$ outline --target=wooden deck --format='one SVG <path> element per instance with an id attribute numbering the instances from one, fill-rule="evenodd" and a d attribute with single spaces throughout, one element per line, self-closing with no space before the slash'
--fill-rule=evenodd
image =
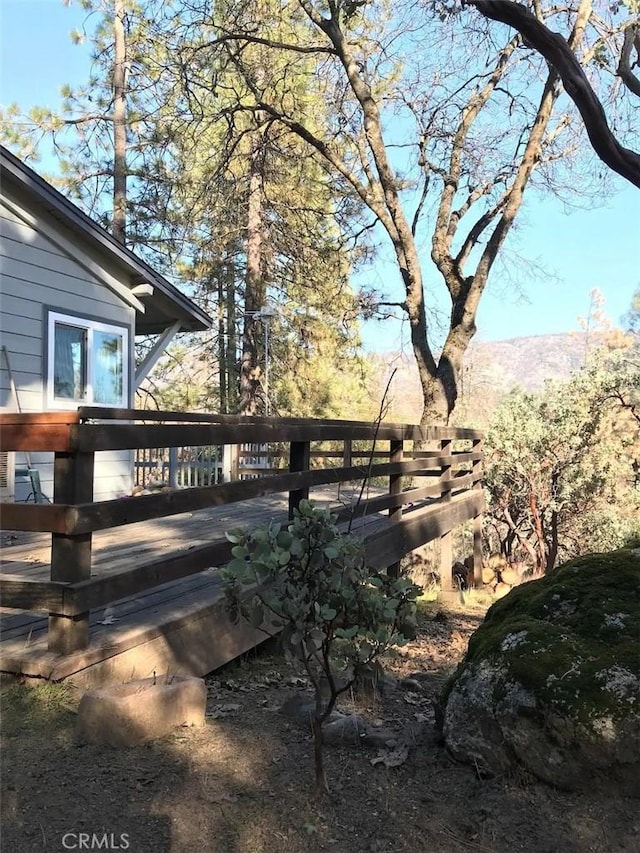
<path id="1" fill-rule="evenodd" d="M 346 527 L 362 484 L 353 482 L 354 467 L 336 469 L 343 474 L 309 470 L 308 460 L 302 468 L 292 446 L 290 469 L 300 473 L 284 475 L 288 482 L 310 488 L 282 491 L 282 477 L 265 478 L 259 483 L 236 483 L 145 499 L 136 498 L 104 504 L 76 503 L 67 497 L 44 513 L 31 506 L 23 513 L 5 505 L 6 516 L 23 521 L 22 530 L 1 533 L 0 586 L 10 607 L 0 607 L 0 672 L 57 681 L 67 679 L 83 687 L 167 673 L 206 674 L 263 641 L 265 636 L 244 623 L 230 624 L 218 567 L 229 559 L 230 547 L 223 534 L 234 527 L 257 525 L 269 520 L 286 521 L 295 502 L 305 495 L 337 512 Z M 389 490 L 368 486 L 358 517 L 351 520 L 352 532 L 364 540 L 371 565 L 384 570 L 416 547 L 439 537 L 446 541 L 453 527 L 471 518 L 478 519 L 482 510 L 482 491 L 478 489 L 480 471 L 455 470 L 454 457 L 431 456 L 426 461 L 385 462 L 390 473 Z M 89 527 L 90 571 L 54 581 L 53 567 L 65 569 L 56 537 L 71 541 L 83 562 L 84 527 Z M 61 623 L 75 641 L 75 621 L 84 624 L 82 636 L 89 638 L 74 648 L 58 644 L 51 627 Z M 430 473 L 429 485 L 401 493 L 401 471 Z M 66 513 L 64 524 L 75 525 L 70 534 L 31 532 L 34 518 L 54 532 L 61 524 L 59 511 Z M 175 513 L 186 502 L 194 507 L 190 512 Z M 238 500 L 238 490 L 251 495 L 251 500 Z M 458 454 L 468 468 L 470 452 Z M 445 472 L 434 482 L 434 465 Z M 220 504 L 220 495 L 234 502 Z M 131 523 L 136 514 L 145 519 Z M 371 469 L 379 476 L 381 465 Z M 326 482 L 314 487 L 320 476 Z"/>
<path id="2" fill-rule="evenodd" d="M 223 594 L 217 567 L 213 566 L 189 577 L 159 585 L 136 595 L 123 598 L 90 613 L 91 646 L 88 650 L 72 655 L 56 655 L 47 651 L 47 615 L 0 607 L 0 671 L 57 680 L 74 676 L 78 679 L 101 682 L 105 679 L 105 662 L 115 658 L 107 670 L 125 674 L 133 666 L 140 677 L 166 671 L 166 667 L 178 665 L 180 670 L 200 674 L 212 668 L 213 647 L 219 646 L 220 664 L 227 662 L 229 649 L 220 622 Z M 155 519 L 97 533 L 94 538 L 92 577 L 113 578 L 134 566 L 158 561 L 164 553 L 173 557 L 214 542 L 225 543 L 224 532 L 234 527 L 256 525 L 273 520 L 286 522 L 288 515 L 288 495 L 261 497 L 248 502 L 186 513 L 169 518 Z M 47 582 L 50 575 L 51 537 L 44 534 L 4 530 L 0 535 L 0 568 L 3 578 Z M 353 498 L 353 490 L 319 489 L 310 496 L 318 505 L 341 509 Z M 265 638 L 248 631 L 247 649 Z M 199 644 L 206 646 L 206 652 L 198 653 Z M 361 530 L 365 525 L 361 518 L 356 523 Z M 124 651 L 133 653 L 120 660 Z M 365 519 L 369 527 L 375 519 Z"/>

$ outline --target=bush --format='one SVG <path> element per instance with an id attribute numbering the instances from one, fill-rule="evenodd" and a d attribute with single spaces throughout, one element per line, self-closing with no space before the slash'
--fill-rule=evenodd
<path id="1" fill-rule="evenodd" d="M 367 566 L 363 544 L 354 537 L 339 533 L 334 516 L 303 499 L 289 526 L 273 523 L 252 531 L 237 530 L 225 534 L 233 544 L 233 560 L 222 572 L 233 612 L 271 635 L 279 632 L 285 655 L 303 666 L 313 686 L 315 695 L 315 713 L 312 721 L 315 749 L 317 789 L 326 789 L 322 755 L 322 724 L 329 718 L 339 695 L 351 687 L 361 671 L 391 646 L 402 644 L 416 632 L 415 603 L 422 589 L 403 577 L 392 577 Z"/>

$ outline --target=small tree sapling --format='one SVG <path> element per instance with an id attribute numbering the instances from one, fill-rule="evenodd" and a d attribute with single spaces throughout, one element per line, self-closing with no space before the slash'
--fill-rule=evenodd
<path id="1" fill-rule="evenodd" d="M 293 521 L 286 526 L 274 523 L 250 531 L 235 530 L 226 534 L 233 545 L 233 559 L 222 572 L 232 610 L 269 635 L 279 634 L 286 657 L 302 665 L 314 689 L 315 707 L 311 720 L 314 742 L 316 792 L 328 790 L 323 761 L 323 725 L 331 715 L 339 696 L 353 685 L 361 671 L 391 646 L 402 644 L 415 635 L 416 599 L 422 590 L 404 577 L 392 577 L 367 566 L 363 544 L 354 537 L 340 533 L 334 516 L 304 499 L 295 511 Z"/>

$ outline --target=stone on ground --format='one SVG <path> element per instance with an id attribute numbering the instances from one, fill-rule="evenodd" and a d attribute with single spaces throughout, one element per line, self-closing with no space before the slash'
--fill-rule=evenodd
<path id="1" fill-rule="evenodd" d="M 105 687 L 85 693 L 80 702 L 76 727 L 76 735 L 80 740 L 117 747 L 131 747 L 147 741 L 163 737 L 177 727 L 185 725 L 203 726 L 207 691 L 203 679 L 186 676 L 174 676 L 167 678 L 149 678 Z"/>
<path id="2" fill-rule="evenodd" d="M 640 795 L 640 555 L 626 549 L 609 554 L 588 556 L 571 561 L 538 580 L 519 586 L 491 607 L 482 625 L 471 638 L 466 656 L 442 693 L 439 722 L 445 745 L 455 758 L 474 765 L 481 774 L 498 775 L 523 766 L 543 781 L 568 790 L 618 787 L 623 794 Z"/>

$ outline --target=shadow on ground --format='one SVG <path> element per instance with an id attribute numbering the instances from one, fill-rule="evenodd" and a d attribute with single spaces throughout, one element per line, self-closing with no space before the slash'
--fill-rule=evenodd
<path id="1" fill-rule="evenodd" d="M 34 714 L 32 698 L 19 699 L 3 684 L 2 802 L 2 851 L 21 852 L 80 850 L 80 832 L 98 849 L 129 850 L 135 853 L 309 853 L 326 850 L 342 853 L 459 853 L 471 851 L 498 853 L 625 853 L 637 850 L 636 802 L 558 792 L 523 776 L 497 780 L 479 779 L 473 768 L 455 764 L 432 735 L 433 700 L 460 658 L 482 614 L 433 608 L 425 615 L 418 639 L 388 659 L 387 669 L 401 679 L 420 672 L 423 677 L 414 690 L 399 688 L 383 698 L 356 703 L 358 712 L 391 728 L 421 717 L 427 720 L 427 732 L 404 764 L 393 769 L 371 763 L 377 752 L 355 747 L 327 747 L 327 766 L 333 794 L 317 802 L 312 791 L 312 759 L 309 733 L 285 718 L 279 710 L 286 696 L 304 688 L 297 674 L 282 663 L 271 644 L 209 677 L 208 724 L 202 729 L 181 729 L 162 741 L 125 751 L 77 744 L 73 738 L 73 697 L 65 693 Z"/>

